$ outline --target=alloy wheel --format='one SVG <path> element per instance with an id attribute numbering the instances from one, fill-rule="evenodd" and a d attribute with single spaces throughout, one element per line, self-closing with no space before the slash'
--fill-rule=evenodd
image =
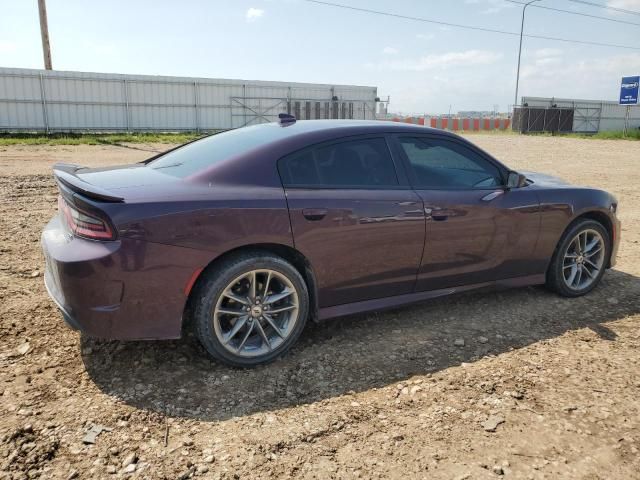
<path id="1" fill-rule="evenodd" d="M 282 273 L 269 269 L 251 270 L 235 278 L 224 290 L 217 301 L 213 314 L 214 331 L 219 341 L 232 354 L 243 357 L 253 357 L 266 354 L 278 348 L 290 336 L 299 317 L 299 302 L 298 293 L 292 282 Z"/>
<path id="2" fill-rule="evenodd" d="M 573 290 L 582 290 L 592 285 L 597 279 L 604 265 L 605 257 L 605 243 L 603 237 L 598 231 L 591 229 L 586 229 L 577 233 L 568 246 L 565 252 L 563 260 L 563 278 L 566 286 Z"/>

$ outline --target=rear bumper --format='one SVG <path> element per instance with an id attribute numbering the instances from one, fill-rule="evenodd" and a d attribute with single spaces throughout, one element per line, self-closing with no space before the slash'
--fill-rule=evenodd
<path id="1" fill-rule="evenodd" d="M 42 233 L 41 242 L 46 264 L 44 279 L 47 291 L 58 307 L 69 326 L 93 337 L 124 340 L 147 339 L 170 339 L 180 337 L 183 313 L 187 297 L 184 288 L 195 271 L 208 263 L 206 252 L 125 238 L 109 242 L 100 242 L 83 239 L 69 235 L 56 216 L 51 220 Z"/>

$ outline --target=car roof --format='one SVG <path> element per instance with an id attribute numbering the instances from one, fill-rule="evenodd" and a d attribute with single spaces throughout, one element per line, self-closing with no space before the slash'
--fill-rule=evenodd
<path id="1" fill-rule="evenodd" d="M 413 132 L 417 131 L 427 133 L 450 134 L 441 130 L 423 126 L 397 122 L 374 120 L 352 120 L 342 119 L 340 120 L 299 120 L 293 123 L 287 124 L 281 124 L 277 122 L 267 123 L 255 126 L 254 128 L 282 128 L 283 132 L 280 138 L 315 132 L 319 132 L 331 130 L 332 133 L 341 134 L 358 133 L 405 132 Z"/>

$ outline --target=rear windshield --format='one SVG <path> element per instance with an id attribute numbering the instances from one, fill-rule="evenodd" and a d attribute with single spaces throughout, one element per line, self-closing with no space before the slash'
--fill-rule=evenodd
<path id="1" fill-rule="evenodd" d="M 188 144 L 166 154 L 149 163 L 148 167 L 176 177 L 183 178 L 190 176 L 229 158 L 249 151 L 264 144 L 282 137 L 284 129 L 275 124 L 267 124 L 241 128 L 216 134 Z"/>

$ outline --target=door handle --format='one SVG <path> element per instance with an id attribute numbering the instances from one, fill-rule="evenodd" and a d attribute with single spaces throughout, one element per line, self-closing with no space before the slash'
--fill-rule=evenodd
<path id="1" fill-rule="evenodd" d="M 308 220 L 313 221 L 318 221 L 323 219 L 327 214 L 329 210 L 322 208 L 310 208 L 308 209 L 303 209 L 302 212 L 303 216 Z"/>
<path id="2" fill-rule="evenodd" d="M 493 200 L 503 194 L 504 194 L 504 190 L 497 190 L 495 191 L 490 193 L 485 196 L 481 198 L 482 201 L 489 202 Z"/>
<path id="3" fill-rule="evenodd" d="M 424 210 L 427 220 L 432 219 L 430 220 L 437 221 L 444 221 L 448 219 L 452 212 L 444 208 L 435 206 L 427 206 Z"/>

